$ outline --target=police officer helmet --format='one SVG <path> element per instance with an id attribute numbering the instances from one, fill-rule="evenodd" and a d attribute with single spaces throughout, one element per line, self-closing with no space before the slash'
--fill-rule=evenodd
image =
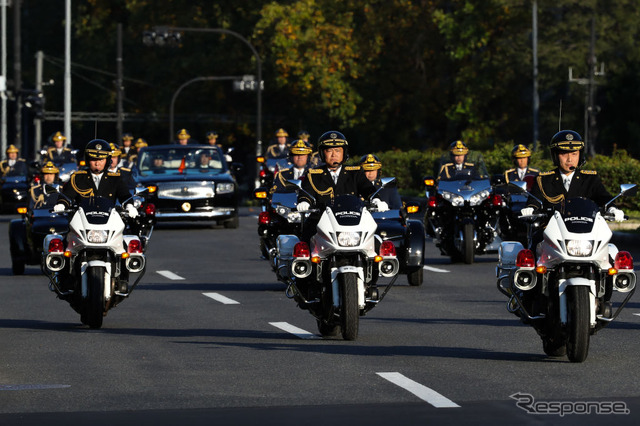
<path id="1" fill-rule="evenodd" d="M 582 167 L 586 161 L 584 153 L 584 143 L 580 134 L 571 130 L 562 130 L 554 135 L 551 140 L 549 146 L 554 166 L 559 166 L 558 155 L 560 153 L 565 153 L 579 151 L 579 158 L 578 167 Z"/>
<path id="2" fill-rule="evenodd" d="M 54 142 L 59 141 L 63 141 L 63 143 L 67 139 L 62 132 L 58 131 L 56 132 L 55 132 L 51 138 L 52 141 Z"/>
<path id="3" fill-rule="evenodd" d="M 309 138 L 310 136 L 309 132 L 305 130 L 302 130 L 298 132 L 298 138 L 301 139 Z"/>
<path id="4" fill-rule="evenodd" d="M 124 133 L 122 136 L 122 140 L 125 141 L 132 141 L 133 139 L 133 138 L 132 134 L 128 133 Z"/>
<path id="5" fill-rule="evenodd" d="M 277 130 L 275 134 L 276 137 L 288 137 L 288 133 L 282 128 L 281 128 Z"/>
<path id="6" fill-rule="evenodd" d="M 107 159 L 107 164 L 111 155 L 111 148 L 108 142 L 104 140 L 100 139 L 94 139 L 87 144 L 85 148 L 84 156 L 86 161 L 92 161 L 104 159 Z"/>
<path id="7" fill-rule="evenodd" d="M 190 137 L 190 135 L 187 130 L 183 128 L 177 134 L 177 138 L 180 139 L 189 139 Z"/>
<path id="8" fill-rule="evenodd" d="M 47 161 L 41 168 L 40 172 L 42 173 L 40 174 L 59 174 L 59 170 L 52 161 Z"/>
<path id="9" fill-rule="evenodd" d="M 466 156 L 468 154 L 469 150 L 465 143 L 460 140 L 459 140 L 452 142 L 449 147 L 451 156 L 454 156 L 464 155 Z"/>
<path id="10" fill-rule="evenodd" d="M 146 141 L 142 138 L 138 138 L 138 139 L 135 144 L 135 148 L 138 149 L 139 149 L 143 147 L 147 147 L 148 145 Z"/>
<path id="11" fill-rule="evenodd" d="M 343 134 L 337 131 L 328 131 L 321 135 L 318 140 L 318 155 L 322 161 L 326 163 L 326 160 L 324 154 L 324 150 L 330 148 L 338 147 L 342 147 L 344 152 L 343 163 L 347 161 L 349 157 L 348 150 L 348 142 Z"/>
<path id="12" fill-rule="evenodd" d="M 17 147 L 14 145 L 12 144 L 8 146 L 6 150 L 6 154 L 13 153 L 19 153 L 19 151 Z"/>
<path id="13" fill-rule="evenodd" d="M 511 152 L 512 157 L 513 159 L 522 158 L 527 158 L 531 156 L 531 152 L 526 145 L 520 144 L 514 146 Z"/>
<path id="14" fill-rule="evenodd" d="M 294 155 L 309 155 L 312 153 L 312 149 L 309 145 L 308 143 L 301 139 L 299 139 L 292 144 L 289 151 L 289 155 L 290 157 Z"/>
<path id="15" fill-rule="evenodd" d="M 206 133 L 206 136 L 208 140 L 215 139 L 218 137 L 218 133 L 215 131 L 210 131 Z"/>
<path id="16" fill-rule="evenodd" d="M 368 154 L 361 157 L 360 162 L 361 168 L 366 171 L 373 171 L 381 169 L 382 164 L 378 157 L 372 154 Z"/>
<path id="17" fill-rule="evenodd" d="M 120 157 L 122 153 L 120 149 L 113 143 L 109 143 L 110 149 L 111 149 L 110 153 L 111 157 Z"/>

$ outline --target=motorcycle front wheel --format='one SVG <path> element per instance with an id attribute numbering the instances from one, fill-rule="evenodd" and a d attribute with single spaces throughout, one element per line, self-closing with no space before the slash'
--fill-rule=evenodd
<path id="1" fill-rule="evenodd" d="M 105 268 L 100 266 L 95 266 L 87 268 L 87 289 L 88 291 L 86 303 L 86 323 L 90 328 L 97 329 L 102 326 L 104 314 L 104 302 Z"/>
<path id="2" fill-rule="evenodd" d="M 319 319 L 317 321 L 317 325 L 319 333 L 324 337 L 333 337 L 337 336 L 340 332 L 340 325 L 328 324 L 324 321 Z"/>
<path id="3" fill-rule="evenodd" d="M 568 314 L 567 335 L 567 353 L 568 359 L 572 362 L 582 362 L 587 358 L 589 346 L 590 332 L 589 288 L 585 286 L 572 286 L 567 289 L 567 310 Z"/>
<path id="4" fill-rule="evenodd" d="M 339 286 L 341 293 L 341 326 L 342 336 L 344 340 L 355 340 L 358 334 L 359 322 L 358 292 L 357 279 L 357 273 L 343 273 L 338 276 Z"/>
<path id="5" fill-rule="evenodd" d="M 463 230 L 463 240 L 462 244 L 463 252 L 463 259 L 466 264 L 472 264 L 474 260 L 474 247 L 475 245 L 473 235 L 474 237 L 474 229 L 472 223 L 465 223 Z"/>

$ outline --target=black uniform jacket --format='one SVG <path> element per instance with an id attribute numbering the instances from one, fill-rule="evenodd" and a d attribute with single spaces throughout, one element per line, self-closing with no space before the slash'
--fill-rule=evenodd
<path id="1" fill-rule="evenodd" d="M 28 166 L 24 159 L 18 158 L 13 166 L 9 166 L 9 160 L 3 160 L 0 164 L 0 170 L 2 177 L 9 176 L 26 175 L 28 171 Z"/>
<path id="2" fill-rule="evenodd" d="M 59 154 L 56 147 L 49 147 L 47 150 L 47 155 L 45 158 L 57 164 L 66 163 L 74 163 L 77 161 L 71 151 L 71 149 L 66 147 L 61 150 L 63 151 Z"/>
<path id="3" fill-rule="evenodd" d="M 31 202 L 31 209 L 37 209 L 52 208 L 56 203 L 59 195 L 57 191 L 47 192 L 45 189 L 45 184 L 37 184 L 39 185 L 34 185 L 30 188 Z"/>
<path id="4" fill-rule="evenodd" d="M 450 179 L 454 174 L 455 176 L 456 168 L 455 164 L 453 162 L 442 165 L 438 175 L 438 179 L 443 179 L 447 180 Z M 475 170 L 475 163 L 463 162 L 461 170 Z"/>
<path id="5" fill-rule="evenodd" d="M 376 189 L 366 177 L 360 166 L 342 166 L 336 183 L 335 184 L 326 164 L 318 168 L 310 169 L 305 180 L 303 179 L 302 188 L 315 197 L 317 207 L 322 208 L 331 203 L 334 197 L 341 195 L 357 195 L 362 197 L 366 200 L 374 193 Z M 313 201 L 305 193 L 301 191 L 298 197 L 298 204 L 302 201 L 306 201 L 313 205 Z"/>
<path id="6" fill-rule="evenodd" d="M 288 192 L 292 189 L 296 189 L 295 187 L 291 188 L 287 188 L 287 181 L 294 179 L 294 171 L 293 167 L 281 170 L 277 174 L 272 187 L 269 192 L 272 194 L 276 192 Z M 306 177 L 306 173 L 308 172 L 308 167 L 305 167 L 304 173 L 300 176 L 299 180 L 303 181 Z"/>
<path id="7" fill-rule="evenodd" d="M 278 159 L 287 158 L 289 154 L 290 145 L 291 144 L 287 143 L 282 151 L 277 143 L 269 146 L 266 151 L 266 159 Z"/>
<path id="8" fill-rule="evenodd" d="M 506 170 L 504 174 L 507 183 L 511 182 L 520 181 L 520 179 L 518 175 L 518 169 L 516 168 L 511 168 L 513 169 Z M 530 176 L 537 177 L 540 173 L 538 169 L 531 168 L 527 168 L 525 172 L 525 177 Z"/>
<path id="9" fill-rule="evenodd" d="M 531 194 L 544 202 L 545 207 L 549 207 L 561 203 L 566 199 L 578 197 L 583 197 L 592 200 L 601 207 L 613 198 L 606 189 L 596 171 L 583 170 L 577 169 L 571 181 L 570 187 L 568 192 L 565 190 L 560 170 L 557 168 L 551 171 L 540 173 L 535 182 L 531 191 Z"/>
<path id="10" fill-rule="evenodd" d="M 112 173 L 105 171 L 103 174 L 99 184 L 99 188 L 97 190 L 90 172 L 84 170 L 80 170 L 71 175 L 70 179 L 63 187 L 62 193 L 77 203 L 83 198 L 88 198 L 92 196 L 101 196 L 115 201 L 116 199 L 122 203 L 131 196 L 125 180 L 121 177 L 120 173 Z M 68 201 L 64 197 L 60 197 L 57 201 L 69 205 Z"/>

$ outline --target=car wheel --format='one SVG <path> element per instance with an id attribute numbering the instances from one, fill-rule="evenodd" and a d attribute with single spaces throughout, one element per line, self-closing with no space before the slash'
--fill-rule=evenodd
<path id="1" fill-rule="evenodd" d="M 230 228 L 234 229 L 239 227 L 239 218 L 240 217 L 236 216 L 235 217 L 231 219 L 224 222 L 224 227 L 226 228 Z"/>

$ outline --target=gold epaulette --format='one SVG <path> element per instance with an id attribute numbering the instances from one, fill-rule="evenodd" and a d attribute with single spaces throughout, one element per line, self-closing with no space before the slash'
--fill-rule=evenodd
<path id="1" fill-rule="evenodd" d="M 474 163 L 470 163 L 466 162 L 464 164 L 465 166 L 469 166 L 473 167 L 474 165 Z"/>
<path id="2" fill-rule="evenodd" d="M 129 168 L 122 167 L 118 169 L 121 171 L 129 172 L 132 170 Z"/>
<path id="3" fill-rule="evenodd" d="M 534 168 L 528 168 L 529 171 L 534 172 L 539 172 L 539 170 Z"/>
<path id="4" fill-rule="evenodd" d="M 553 171 L 549 171 L 545 172 L 541 172 L 540 175 L 541 176 L 546 176 L 555 174 L 555 172 Z"/>
<path id="5" fill-rule="evenodd" d="M 359 166 L 345 166 L 345 170 L 348 171 L 356 171 L 361 169 L 361 167 Z"/>
<path id="6" fill-rule="evenodd" d="M 75 171 L 74 174 L 87 174 L 87 171 L 85 170 L 77 170 L 79 171 Z"/>
<path id="7" fill-rule="evenodd" d="M 593 170 L 580 170 L 580 173 L 585 174 L 592 175 L 596 175 L 597 173 L 597 171 Z"/>
<path id="8" fill-rule="evenodd" d="M 321 169 L 313 169 L 309 170 L 309 173 L 314 174 L 322 174 L 323 172 L 323 170 Z"/>
<path id="9" fill-rule="evenodd" d="M 278 171 L 280 172 L 278 173 L 283 173 L 289 171 L 290 169 L 291 168 L 286 168 Z"/>
<path id="10" fill-rule="evenodd" d="M 107 175 L 110 176 L 116 176 L 114 177 L 120 176 L 120 173 L 118 172 L 108 172 Z"/>
<path id="11" fill-rule="evenodd" d="M 505 175 L 506 173 L 510 173 L 516 170 L 514 169 L 516 168 L 511 168 L 513 169 L 509 169 L 505 171 Z"/>
<path id="12" fill-rule="evenodd" d="M 443 164 L 442 167 L 452 166 L 454 164 L 452 163 L 445 163 L 447 164 Z"/>

